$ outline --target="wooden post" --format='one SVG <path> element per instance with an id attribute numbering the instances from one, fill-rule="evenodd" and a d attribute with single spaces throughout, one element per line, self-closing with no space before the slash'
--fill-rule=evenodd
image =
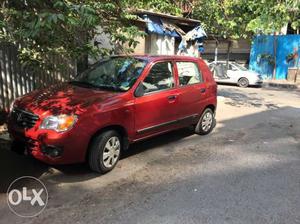
<path id="1" fill-rule="evenodd" d="M 216 41 L 215 54 L 214 60 L 216 64 L 217 63 L 218 57 L 218 45 L 219 43 L 217 39 Z"/>
<path id="2" fill-rule="evenodd" d="M 299 55 L 297 54 L 298 55 L 296 59 L 297 60 L 296 65 L 296 72 L 294 80 L 295 84 L 297 82 L 297 78 L 299 69 Z M 298 53 L 298 48 L 297 51 Z"/>
<path id="3" fill-rule="evenodd" d="M 228 71 L 229 67 L 230 53 L 231 44 L 231 40 L 228 40 L 227 53 L 226 68 Z"/>

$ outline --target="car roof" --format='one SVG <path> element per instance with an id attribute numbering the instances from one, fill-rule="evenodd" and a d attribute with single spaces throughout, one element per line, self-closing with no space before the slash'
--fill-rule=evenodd
<path id="1" fill-rule="evenodd" d="M 217 64 L 215 63 L 220 64 L 225 64 L 228 62 L 224 61 L 216 61 L 218 62 L 213 61 L 207 64 Z M 228 64 L 233 64 L 234 65 L 239 64 L 235 61 L 229 61 Z"/>
<path id="2" fill-rule="evenodd" d="M 200 59 L 200 58 L 193 57 L 189 56 L 171 55 L 116 55 L 116 57 L 120 56 L 121 57 L 132 57 L 144 60 L 150 61 L 167 60 L 179 60 L 196 61 Z"/>

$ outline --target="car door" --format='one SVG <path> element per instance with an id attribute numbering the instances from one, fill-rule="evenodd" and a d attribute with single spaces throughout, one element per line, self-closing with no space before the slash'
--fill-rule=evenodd
<path id="1" fill-rule="evenodd" d="M 204 109 L 207 92 L 206 87 L 201 70 L 199 69 L 199 65 L 197 62 L 189 61 L 176 61 L 176 69 L 179 81 L 178 86 L 179 95 L 178 98 L 178 117 L 182 125 L 186 125 L 190 123 L 194 123 L 198 120 L 199 116 Z"/>
<path id="2" fill-rule="evenodd" d="M 237 83 L 238 79 L 241 77 L 240 70 L 235 66 L 231 64 L 229 64 L 227 73 L 229 78 L 228 82 L 233 83 Z"/>
<path id="3" fill-rule="evenodd" d="M 214 79 L 218 82 L 228 82 L 229 80 L 229 78 L 227 74 L 227 68 L 226 64 L 222 63 L 216 63 L 218 64 L 214 64 L 214 69 L 213 73 L 214 75 Z"/>
<path id="4" fill-rule="evenodd" d="M 178 91 L 176 87 L 174 68 L 172 61 L 161 61 L 153 64 L 147 75 L 145 77 L 140 83 L 137 89 L 141 88 L 143 93 L 142 96 L 137 96 L 135 99 L 135 121 L 136 139 L 142 138 L 172 129 L 176 127 L 176 112 L 178 108 Z"/>

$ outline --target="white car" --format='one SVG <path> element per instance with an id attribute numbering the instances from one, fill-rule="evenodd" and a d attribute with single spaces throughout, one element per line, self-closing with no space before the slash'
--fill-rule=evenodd
<path id="1" fill-rule="evenodd" d="M 208 64 L 209 68 L 210 68 L 214 75 L 215 81 L 218 83 L 227 83 L 236 84 L 241 87 L 246 87 L 250 85 L 261 85 L 263 82 L 261 76 L 257 73 L 253 71 L 251 71 L 244 67 L 234 62 L 229 62 L 228 65 L 228 70 L 226 62 L 213 62 Z"/>

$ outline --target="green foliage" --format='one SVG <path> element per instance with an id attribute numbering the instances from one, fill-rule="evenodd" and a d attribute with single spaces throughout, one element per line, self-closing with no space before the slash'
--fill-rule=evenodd
<path id="1" fill-rule="evenodd" d="M 255 10 L 253 10 L 253 15 L 255 15 L 253 19 L 247 24 L 247 29 L 256 33 L 262 33 L 267 34 L 277 32 L 279 32 L 283 26 L 284 26 L 291 21 L 293 29 L 299 28 L 300 10 L 300 0 L 287 0 L 283 1 L 273 0 L 257 0 L 255 1 L 251 0 L 252 4 L 254 5 L 256 4 Z"/>
<path id="2" fill-rule="evenodd" d="M 222 1 L 218 0 L 200 0 L 196 2 L 193 14 L 195 18 L 200 20 L 202 25 L 207 32 L 212 35 L 225 38 L 235 38 L 246 37 L 251 34 L 246 30 L 246 25 L 250 22 L 253 17 L 252 12 L 254 6 L 250 4 L 245 0 L 226 0 Z"/>
<path id="3" fill-rule="evenodd" d="M 299 28 L 300 24 L 300 1 L 298 0 L 252 0 L 199 0 L 194 2 L 194 10 L 193 17 L 200 20 L 203 26 L 208 33 L 226 38 L 241 38 L 250 37 L 254 34 L 261 33 L 267 34 L 277 32 L 279 32 L 283 26 L 290 22 L 291 22 L 294 29 Z"/>
<path id="4" fill-rule="evenodd" d="M 105 34 L 109 36 L 112 44 L 119 43 L 124 53 L 137 45 L 136 37 L 144 34 L 131 22 L 136 17 L 131 12 L 138 8 L 152 8 L 157 11 L 179 13 L 178 8 L 173 5 L 171 1 L 149 0 L 137 1 L 139 0 L 88 0 L 84 1 L 76 0 L 54 0 L 50 1 L 40 0 L 7 0 L 1 2 L 0 17 L 0 41 L 6 41 L 20 46 L 19 54 L 23 63 L 38 66 L 46 65 L 49 61 L 49 55 L 59 54 L 70 58 L 77 59 L 87 55 L 94 56 L 111 54 L 111 50 L 104 48 L 97 48 L 91 41 L 96 34 Z"/>
<path id="5" fill-rule="evenodd" d="M 264 61 L 268 62 L 271 66 L 274 66 L 275 64 L 275 59 L 273 55 L 266 53 L 262 54 L 259 54 L 257 58 L 257 60 L 258 64 L 262 63 Z"/>
<path id="6" fill-rule="evenodd" d="M 286 60 L 289 64 L 291 61 L 297 60 L 298 56 L 298 52 L 296 51 L 296 52 L 290 53 L 286 56 Z"/>

